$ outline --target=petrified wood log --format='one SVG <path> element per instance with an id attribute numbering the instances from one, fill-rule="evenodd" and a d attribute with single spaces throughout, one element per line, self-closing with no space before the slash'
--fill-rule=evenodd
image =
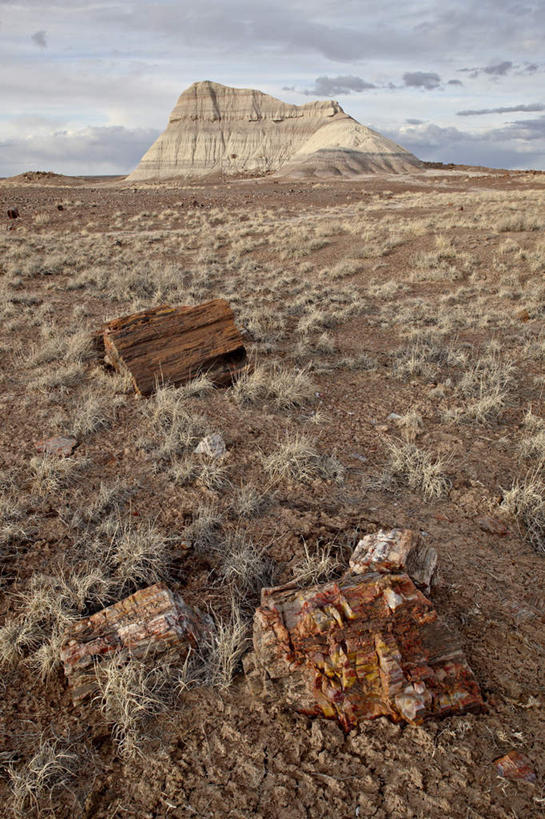
<path id="1" fill-rule="evenodd" d="M 386 716 L 395 721 L 419 723 L 426 718 L 480 710 L 483 704 L 478 685 L 453 634 L 440 622 L 431 602 L 418 590 L 406 574 L 372 574 L 347 576 L 338 584 L 334 582 L 301 590 L 290 586 L 265 589 L 254 619 L 253 639 L 254 651 L 245 658 L 245 670 L 250 691 L 268 701 L 281 701 L 302 713 L 336 719 L 346 731 L 363 719 Z"/>
<path id="2" fill-rule="evenodd" d="M 132 594 L 125 599 L 75 623 L 66 634 L 61 649 L 61 659 L 70 684 L 74 704 L 80 702 L 94 690 L 95 682 L 94 666 L 99 661 L 116 653 L 123 652 L 128 655 L 142 657 L 150 651 L 161 652 L 174 647 L 184 653 L 197 643 L 200 637 L 210 626 L 209 619 L 187 605 L 180 596 L 173 593 L 163 583 L 158 583 Z"/>
<path id="3" fill-rule="evenodd" d="M 367 535 L 359 541 L 353 553 L 349 563 L 352 573 L 361 574 L 371 571 L 383 573 L 398 572 L 407 572 L 412 579 L 425 590 L 429 589 L 437 567 L 437 553 L 434 548 L 422 542 L 418 533 L 408 529 L 400 529 L 384 530 L 380 529 L 377 533 Z"/>
<path id="4" fill-rule="evenodd" d="M 156 388 L 157 384 L 168 383 L 176 386 L 185 383 L 200 373 L 205 373 L 218 385 L 228 384 L 241 372 L 246 362 L 246 354 L 242 338 L 235 324 L 232 310 L 225 300 L 218 299 L 196 306 L 173 307 L 165 305 L 113 320 L 104 327 L 104 344 L 107 361 L 119 371 L 130 371 L 136 391 L 143 395 L 148 395 Z"/>

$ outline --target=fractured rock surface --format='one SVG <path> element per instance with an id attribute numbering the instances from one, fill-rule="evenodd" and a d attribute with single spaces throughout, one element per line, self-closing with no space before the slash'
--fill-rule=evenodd
<path id="1" fill-rule="evenodd" d="M 281 170 L 284 175 L 299 177 L 323 177 L 350 176 L 381 171 L 406 172 L 423 165 L 415 156 L 392 141 L 359 123 L 344 112 L 339 103 L 331 100 L 309 102 L 303 105 L 289 104 L 254 89 L 239 89 L 208 81 L 194 83 L 182 93 L 170 116 L 167 128 L 145 154 L 137 167 L 128 177 L 130 181 L 210 174 L 230 175 L 264 173 Z"/>
<path id="2" fill-rule="evenodd" d="M 300 589 L 291 585 L 263 590 L 261 604 L 254 617 L 253 652 L 245 658 L 245 672 L 251 693 L 266 700 L 280 702 L 308 715 L 337 719 L 346 731 L 362 720 L 388 715 L 392 720 L 418 723 L 427 718 L 480 710 L 483 704 L 478 685 L 455 637 L 439 619 L 433 605 L 416 587 L 407 574 L 371 574 L 347 576 L 341 581 Z"/>
<path id="3" fill-rule="evenodd" d="M 358 574 L 374 571 L 382 573 L 405 571 L 420 586 L 428 590 L 435 574 L 437 566 L 437 551 L 432 547 L 423 543 L 418 533 L 407 529 L 381 530 L 376 533 L 366 535 L 359 541 L 351 557 L 349 565 L 352 572 Z"/>
<path id="4" fill-rule="evenodd" d="M 186 604 L 182 598 L 170 590 L 161 582 L 139 591 L 89 617 L 74 623 L 65 636 L 61 649 L 61 657 L 65 673 L 69 680 L 74 703 L 82 702 L 95 688 L 94 664 L 102 659 L 123 651 L 133 656 L 141 657 L 151 650 L 162 652 L 173 647 L 183 650 L 196 645 L 200 637 L 209 627 L 208 620 Z"/>

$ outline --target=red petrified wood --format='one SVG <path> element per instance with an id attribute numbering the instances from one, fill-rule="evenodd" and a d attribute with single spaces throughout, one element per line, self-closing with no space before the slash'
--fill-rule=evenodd
<path id="1" fill-rule="evenodd" d="M 121 371 L 129 371 L 137 392 L 148 396 L 159 384 L 166 383 L 176 386 L 185 383 L 201 373 L 206 373 L 216 385 L 228 384 L 239 374 L 246 364 L 246 354 L 242 338 L 235 324 L 232 310 L 225 300 L 217 299 L 200 305 L 175 307 L 165 305 L 113 320 L 106 325 L 103 332 L 106 360 L 115 368 Z"/>
<path id="2" fill-rule="evenodd" d="M 140 657 L 151 650 L 161 652 L 173 647 L 185 652 L 192 646 L 196 645 L 200 637 L 209 627 L 208 619 L 187 605 L 180 596 L 173 593 L 163 583 L 158 583 L 137 592 L 117 603 L 75 623 L 66 634 L 61 649 L 61 657 L 66 675 L 69 680 L 74 703 L 80 702 L 93 691 L 95 677 L 93 671 L 96 662 L 120 652 Z"/>
<path id="3" fill-rule="evenodd" d="M 524 781 L 532 783 L 536 783 L 536 775 L 529 759 L 518 751 L 513 750 L 495 761 L 495 765 L 499 776 L 509 779 Z"/>
<path id="4" fill-rule="evenodd" d="M 439 620 L 433 605 L 416 587 L 407 574 L 371 574 L 346 576 L 343 580 L 300 590 L 291 586 L 263 589 L 260 608 L 255 613 L 253 637 L 254 651 L 244 659 L 249 690 L 266 699 L 279 700 L 308 715 L 336 718 L 346 731 L 363 719 L 386 716 L 395 721 L 418 723 L 426 718 L 480 710 L 483 704 L 478 685 L 453 635 Z"/>

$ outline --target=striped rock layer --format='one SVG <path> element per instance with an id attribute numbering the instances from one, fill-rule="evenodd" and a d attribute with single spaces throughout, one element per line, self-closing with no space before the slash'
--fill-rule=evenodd
<path id="1" fill-rule="evenodd" d="M 127 178 L 132 181 L 200 176 L 209 174 L 222 176 L 276 172 L 293 177 L 337 177 L 379 172 L 405 172 L 414 170 L 422 164 L 415 156 L 392 141 L 359 123 L 344 112 L 338 102 L 331 100 L 310 102 L 302 105 L 289 104 L 254 89 L 239 89 L 208 81 L 194 83 L 182 93 L 170 116 L 166 129 L 145 154 L 136 168 Z"/>

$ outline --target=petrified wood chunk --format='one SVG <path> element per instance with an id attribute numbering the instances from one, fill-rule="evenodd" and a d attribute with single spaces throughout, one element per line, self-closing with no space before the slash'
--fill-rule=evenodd
<path id="1" fill-rule="evenodd" d="M 536 782 L 536 774 L 528 758 L 516 750 L 512 750 L 494 762 L 499 776 L 509 779 L 514 780 L 526 781 L 532 783 Z"/>
<path id="2" fill-rule="evenodd" d="M 158 583 L 132 594 L 125 599 L 73 624 L 65 636 L 61 649 L 61 657 L 66 675 L 69 680 L 74 703 L 80 702 L 94 690 L 94 667 L 96 662 L 117 652 L 124 652 L 133 656 L 142 657 L 151 650 L 161 652 L 173 647 L 186 651 L 197 644 L 199 638 L 209 627 L 209 620 L 187 605 L 180 596 L 173 593 L 163 583 Z"/>
<path id="3" fill-rule="evenodd" d="M 232 310 L 225 300 L 218 299 L 196 306 L 173 307 L 165 305 L 113 320 L 104 327 L 104 345 L 107 361 L 118 370 L 130 372 L 135 388 L 140 394 L 148 395 L 156 388 L 157 384 L 168 383 L 176 386 L 185 383 L 200 373 L 205 373 L 218 385 L 229 384 L 246 364 L 246 354 L 242 338 L 235 324 Z"/>
<path id="4" fill-rule="evenodd" d="M 54 455 L 61 457 L 69 457 L 78 445 L 77 439 L 71 436 L 56 436 L 47 439 L 43 439 L 35 443 L 36 450 L 40 453 Z"/>
<path id="5" fill-rule="evenodd" d="M 420 586 L 428 591 L 437 567 L 437 553 L 434 548 L 423 543 L 418 533 L 408 529 L 400 529 L 384 530 L 380 529 L 377 533 L 367 535 L 357 544 L 349 563 L 351 571 L 356 574 L 361 574 L 370 571 L 377 571 L 381 573 L 404 571 Z"/>
<path id="6" fill-rule="evenodd" d="M 386 716 L 395 721 L 420 722 L 425 718 L 480 710 L 483 704 L 478 685 L 453 634 L 440 622 L 431 602 L 418 590 L 406 574 L 372 574 L 347 576 L 338 584 L 334 582 L 301 590 L 291 586 L 263 589 L 261 605 L 255 613 L 253 636 L 254 651 L 244 659 L 249 690 L 265 699 L 280 701 L 307 715 L 336 718 L 346 731 L 363 719 Z"/>

